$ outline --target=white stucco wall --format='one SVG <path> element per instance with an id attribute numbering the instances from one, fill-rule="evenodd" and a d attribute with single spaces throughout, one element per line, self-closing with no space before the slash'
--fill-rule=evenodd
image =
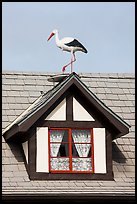
<path id="1" fill-rule="evenodd" d="M 94 152 L 94 169 L 95 173 L 106 173 L 106 143 L 105 128 L 93 128 L 93 136 Z"/>
<path id="2" fill-rule="evenodd" d="M 66 120 L 66 99 L 64 99 L 50 114 L 44 119 L 47 120 L 64 120 L 62 121 Z"/>
<path id="3" fill-rule="evenodd" d="M 48 174 L 49 170 L 49 163 L 48 146 L 48 127 L 39 127 L 37 128 L 36 141 L 36 171 L 39 172 L 47 172 Z"/>
<path id="4" fill-rule="evenodd" d="M 76 121 L 94 121 L 94 119 L 83 107 L 73 96 L 73 120 Z"/>

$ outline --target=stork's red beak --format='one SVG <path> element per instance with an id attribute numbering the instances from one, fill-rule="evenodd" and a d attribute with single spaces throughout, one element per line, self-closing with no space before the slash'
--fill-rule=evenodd
<path id="1" fill-rule="evenodd" d="M 51 40 L 49 39 L 55 34 L 53 33 L 52 32 L 47 40 L 47 41 Z"/>

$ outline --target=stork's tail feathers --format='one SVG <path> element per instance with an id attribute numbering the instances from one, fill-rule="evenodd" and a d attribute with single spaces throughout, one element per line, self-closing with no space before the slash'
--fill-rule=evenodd
<path id="1" fill-rule="evenodd" d="M 84 46 L 82 48 L 84 49 L 82 50 L 85 54 L 86 53 L 88 52 Z"/>

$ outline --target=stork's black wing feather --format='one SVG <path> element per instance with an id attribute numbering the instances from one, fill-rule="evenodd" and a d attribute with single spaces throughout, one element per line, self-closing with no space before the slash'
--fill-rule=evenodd
<path id="1" fill-rule="evenodd" d="M 74 39 L 74 40 L 70 42 L 65 44 L 66 45 L 68 46 L 79 47 L 83 49 L 86 54 L 87 52 L 87 50 L 78 40 Z"/>

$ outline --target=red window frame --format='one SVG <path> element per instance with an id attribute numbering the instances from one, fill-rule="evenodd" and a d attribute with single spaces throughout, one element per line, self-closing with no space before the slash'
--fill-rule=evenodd
<path id="1" fill-rule="evenodd" d="M 49 128 L 48 131 L 48 139 L 49 143 L 48 141 L 49 152 L 48 150 L 49 154 L 49 172 L 52 173 L 92 173 L 93 175 L 94 171 L 94 150 L 93 135 L 94 137 L 93 132 L 93 128 Z M 91 142 L 90 140 L 91 148 L 91 164 L 92 170 L 90 171 L 86 171 L 72 170 L 72 130 L 90 130 L 91 136 Z M 68 157 L 63 157 L 65 158 L 69 158 L 69 170 L 51 170 L 50 159 L 53 158 L 60 158 L 58 157 L 51 157 L 50 154 L 50 144 L 53 142 L 50 142 L 50 130 L 68 130 L 68 135 L 69 155 Z M 85 158 L 90 158 L 88 157 L 82 157 Z M 81 144 L 85 144 L 83 143 L 78 143 Z M 62 156 L 61 158 L 63 158 Z M 82 158 L 81 156 L 80 158 Z"/>

